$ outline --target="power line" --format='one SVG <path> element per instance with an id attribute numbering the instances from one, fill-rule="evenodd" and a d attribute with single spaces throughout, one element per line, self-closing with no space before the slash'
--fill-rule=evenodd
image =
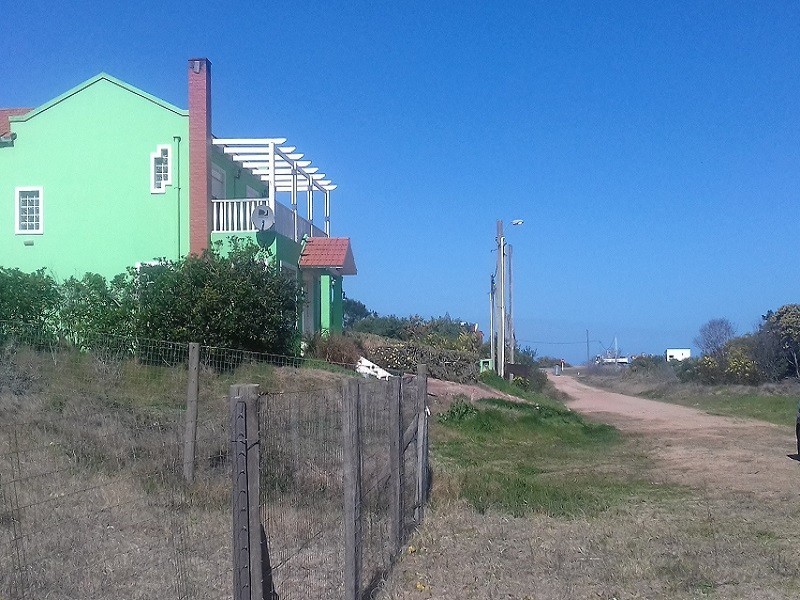
<path id="1" fill-rule="evenodd" d="M 587 340 L 583 340 L 574 342 L 560 342 L 540 341 L 522 340 L 518 340 L 518 342 L 529 344 L 557 345 L 585 345 L 587 342 Z M 596 343 L 601 345 L 601 347 L 604 347 L 600 340 L 589 340 L 590 343 Z"/>

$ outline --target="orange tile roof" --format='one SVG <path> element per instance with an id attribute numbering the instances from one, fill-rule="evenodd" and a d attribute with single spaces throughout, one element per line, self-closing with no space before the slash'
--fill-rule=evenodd
<path id="1" fill-rule="evenodd" d="M 298 264 L 302 268 L 334 269 L 341 275 L 353 275 L 357 273 L 349 238 L 332 238 L 315 237 L 307 239 Z"/>
<path id="2" fill-rule="evenodd" d="M 10 108 L 8 109 L 0 109 L 0 136 L 8 135 L 11 131 L 9 117 L 23 115 L 34 109 L 28 108 Z"/>

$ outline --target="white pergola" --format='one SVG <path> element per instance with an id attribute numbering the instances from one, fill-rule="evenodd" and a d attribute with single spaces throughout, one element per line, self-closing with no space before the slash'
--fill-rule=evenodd
<path id="1" fill-rule="evenodd" d="M 286 146 L 287 138 L 215 138 L 211 142 L 244 168 L 249 170 L 267 184 L 271 201 L 276 203 L 278 191 L 291 193 L 291 205 L 293 212 L 297 216 L 298 194 L 305 192 L 307 196 L 307 220 L 313 224 L 313 192 L 318 191 L 324 193 L 324 230 L 326 235 L 330 235 L 330 192 L 337 187 L 316 167 L 312 166 L 312 160 L 304 159 L 304 154 L 298 153 L 296 146 Z"/>

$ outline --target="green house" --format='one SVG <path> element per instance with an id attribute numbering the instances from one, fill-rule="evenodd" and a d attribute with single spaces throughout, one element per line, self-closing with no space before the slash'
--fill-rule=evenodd
<path id="1" fill-rule="evenodd" d="M 110 278 L 130 267 L 202 252 L 213 241 L 245 236 L 270 249 L 273 259 L 303 282 L 307 299 L 301 319 L 303 334 L 342 331 L 342 276 L 356 274 L 349 238 L 330 237 L 330 195 L 336 186 L 283 137 L 228 139 L 212 136 L 211 63 L 205 58 L 188 60 L 188 109 L 181 109 L 106 74 L 100 74 L 39 107 L 0 109 L 0 265 L 30 271 L 45 267 L 58 280 L 94 271 Z"/>

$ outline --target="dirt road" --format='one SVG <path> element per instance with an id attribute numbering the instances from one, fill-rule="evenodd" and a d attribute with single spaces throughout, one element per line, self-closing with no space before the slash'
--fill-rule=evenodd
<path id="1" fill-rule="evenodd" d="M 641 435 L 665 480 L 677 482 L 700 488 L 713 495 L 734 491 L 752 493 L 759 497 L 797 501 L 800 496 L 800 463 L 786 457 L 796 449 L 792 422 L 782 427 L 748 419 L 713 416 L 692 408 L 599 390 L 585 385 L 568 376 L 549 376 L 557 389 L 569 395 L 568 407 L 589 417 L 615 426 L 626 433 Z"/>

